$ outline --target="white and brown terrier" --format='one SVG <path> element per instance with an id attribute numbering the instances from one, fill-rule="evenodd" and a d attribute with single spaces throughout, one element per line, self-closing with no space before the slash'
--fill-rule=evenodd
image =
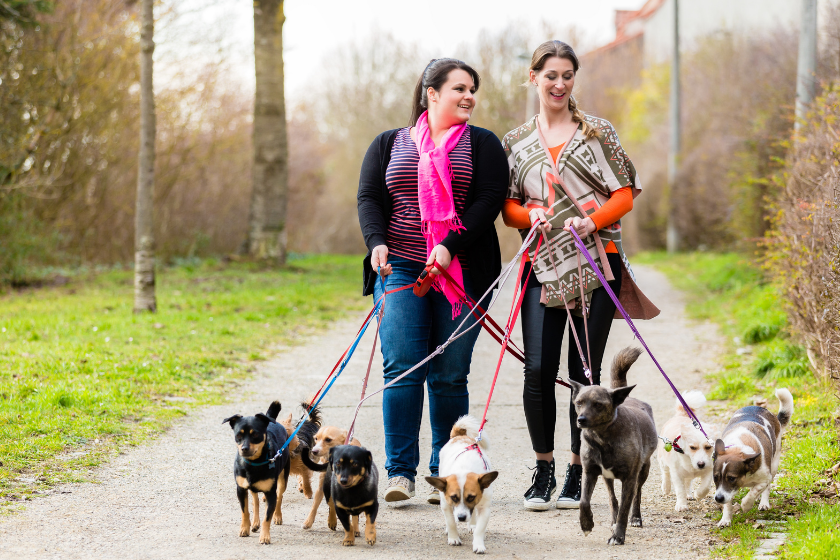
<path id="1" fill-rule="evenodd" d="M 485 533 L 489 521 L 492 492 L 491 483 L 498 477 L 498 472 L 492 470 L 487 454 L 488 444 L 486 435 L 476 444 L 480 424 L 476 418 L 468 415 L 459 418 L 451 430 L 450 439 L 440 451 L 439 477 L 426 477 L 427 482 L 440 492 L 440 504 L 446 523 L 449 545 L 458 546 L 462 545 L 456 522 L 467 522 L 470 529 L 474 527 L 473 552 L 480 554 L 485 553 Z"/>
<path id="2" fill-rule="evenodd" d="M 692 499 L 701 500 L 710 492 L 713 482 L 713 445 L 692 422 L 679 400 L 676 400 L 676 414 L 666 422 L 660 434 L 661 443 L 658 452 L 658 462 L 662 476 L 662 483 L 661 487 L 663 495 L 669 495 L 673 489 L 676 495 L 675 511 L 685 511 L 689 509 L 688 500 Z M 689 391 L 682 396 L 694 414 L 705 405 L 706 399 L 701 391 Z M 710 424 L 704 423 L 704 428 L 711 437 L 718 437 L 717 429 Z M 701 479 L 691 498 L 690 494 L 692 482 L 697 478 Z"/>
<path id="3" fill-rule="evenodd" d="M 722 438 L 715 443 L 716 458 L 714 467 L 715 501 L 723 505 L 723 514 L 718 526 L 725 527 L 731 524 L 734 507 L 731 502 L 738 489 L 747 487 L 751 489 L 741 501 L 740 510 L 748 512 L 760 495 L 759 510 L 770 510 L 769 496 L 771 485 L 780 465 L 781 438 L 788 425 L 794 410 L 793 398 L 788 389 L 781 388 L 774 391 L 781 405 L 777 416 L 762 407 L 756 406 L 743 407 L 737 411 L 724 430 Z"/>

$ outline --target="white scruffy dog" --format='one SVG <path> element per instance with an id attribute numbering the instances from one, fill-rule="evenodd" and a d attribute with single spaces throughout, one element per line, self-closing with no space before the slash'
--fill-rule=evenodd
<path id="1" fill-rule="evenodd" d="M 660 442 L 658 453 L 658 461 L 662 476 L 662 495 L 669 495 L 673 487 L 676 497 L 675 511 L 685 511 L 689 509 L 688 503 L 692 482 L 696 477 L 701 480 L 694 492 L 693 499 L 700 500 L 710 492 L 713 482 L 713 444 L 694 426 L 678 399 L 676 407 L 677 414 L 666 422 L 660 436 L 673 443 L 673 448 L 667 452 L 664 442 Z M 683 394 L 684 399 L 693 412 L 705 405 L 706 399 L 701 391 L 691 391 Z M 717 436 L 709 432 L 713 427 L 704 423 L 704 428 L 711 438 Z"/>
<path id="2" fill-rule="evenodd" d="M 452 428 L 449 441 L 440 451 L 439 477 L 425 477 L 433 487 L 439 490 L 441 508 L 445 517 L 449 545 L 458 546 L 462 544 L 455 521 L 467 522 L 472 531 L 474 526 L 473 551 L 482 555 L 486 551 L 484 539 L 487 525 L 489 520 L 492 494 L 491 483 L 498 477 L 498 471 L 492 471 L 487 451 L 488 445 L 486 436 L 482 433 L 482 440 L 476 444 L 480 424 L 476 418 L 468 415 L 460 418 Z"/>

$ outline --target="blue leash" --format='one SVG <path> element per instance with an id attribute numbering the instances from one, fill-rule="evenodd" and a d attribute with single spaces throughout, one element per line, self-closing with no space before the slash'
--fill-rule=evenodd
<path id="1" fill-rule="evenodd" d="M 329 391 L 334 383 L 344 370 L 356 349 L 372 320 L 376 318 L 383 301 L 381 298 L 375 305 L 373 312 L 360 330 L 343 361 L 339 369 L 334 375 L 329 383 L 311 408 L 316 408 Z M 293 439 L 304 424 L 305 419 L 309 417 L 309 411 L 305 411 L 294 431 L 290 434 L 286 441 L 277 452 L 274 457 L 267 461 L 273 464 L 276 460 L 290 444 Z M 384 280 L 380 274 L 379 278 L 384 292 L 385 284 Z"/>

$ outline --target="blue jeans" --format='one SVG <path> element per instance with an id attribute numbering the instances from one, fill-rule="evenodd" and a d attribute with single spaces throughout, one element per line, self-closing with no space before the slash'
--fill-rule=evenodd
<path id="1" fill-rule="evenodd" d="M 469 399 L 467 383 L 473 349 L 481 327 L 476 327 L 447 347 L 446 350 L 386 390 L 383 395 L 383 408 L 386 460 L 385 467 L 389 477 L 402 476 L 414 481 L 420 460 L 419 437 L 424 401 L 424 382 L 428 385 L 430 419 L 432 434 L 432 451 L 429 466 L 432 476 L 438 476 L 439 451 L 448 440 L 451 429 L 458 418 L 469 412 Z M 386 296 L 384 313 L 380 330 L 385 383 L 389 382 L 420 362 L 447 340 L 466 315 L 470 315 L 464 329 L 476 322 L 465 304 L 460 316 L 452 320 L 452 306 L 443 294 L 432 288 L 421 298 L 406 290 Z M 389 256 L 393 273 L 386 277 L 386 291 L 415 282 L 425 264 L 395 256 Z M 466 292 L 473 298 L 468 274 L 465 270 L 464 281 Z M 381 283 L 377 281 L 373 296 L 378 299 L 383 293 Z"/>

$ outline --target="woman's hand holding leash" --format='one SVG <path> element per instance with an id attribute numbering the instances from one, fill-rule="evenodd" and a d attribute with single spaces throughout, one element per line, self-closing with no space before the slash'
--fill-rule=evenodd
<path id="1" fill-rule="evenodd" d="M 444 246 L 439 244 L 433 248 L 427 260 L 427 265 L 433 264 L 435 261 L 443 267 L 443 269 L 447 269 L 451 262 L 452 258 L 448 249 Z M 439 275 L 440 271 L 435 267 L 431 269 L 431 274 Z"/>
<path id="2" fill-rule="evenodd" d="M 585 218 L 575 217 L 566 219 L 564 223 L 564 231 L 570 231 L 570 228 L 574 228 L 577 234 L 582 238 L 590 235 L 596 231 L 597 227 L 592 219 L 588 217 Z"/>
<path id="3" fill-rule="evenodd" d="M 371 256 L 371 264 L 374 271 L 380 268 L 380 273 L 383 277 L 392 274 L 392 268 L 390 264 L 388 264 L 388 249 L 386 245 L 380 245 L 373 248 Z"/>
<path id="4" fill-rule="evenodd" d="M 545 209 L 541 208 L 534 208 L 529 211 L 529 219 L 532 226 L 538 221 L 542 223 L 541 229 L 546 233 L 550 232 L 552 228 L 552 224 L 548 220 L 545 213 Z"/>

